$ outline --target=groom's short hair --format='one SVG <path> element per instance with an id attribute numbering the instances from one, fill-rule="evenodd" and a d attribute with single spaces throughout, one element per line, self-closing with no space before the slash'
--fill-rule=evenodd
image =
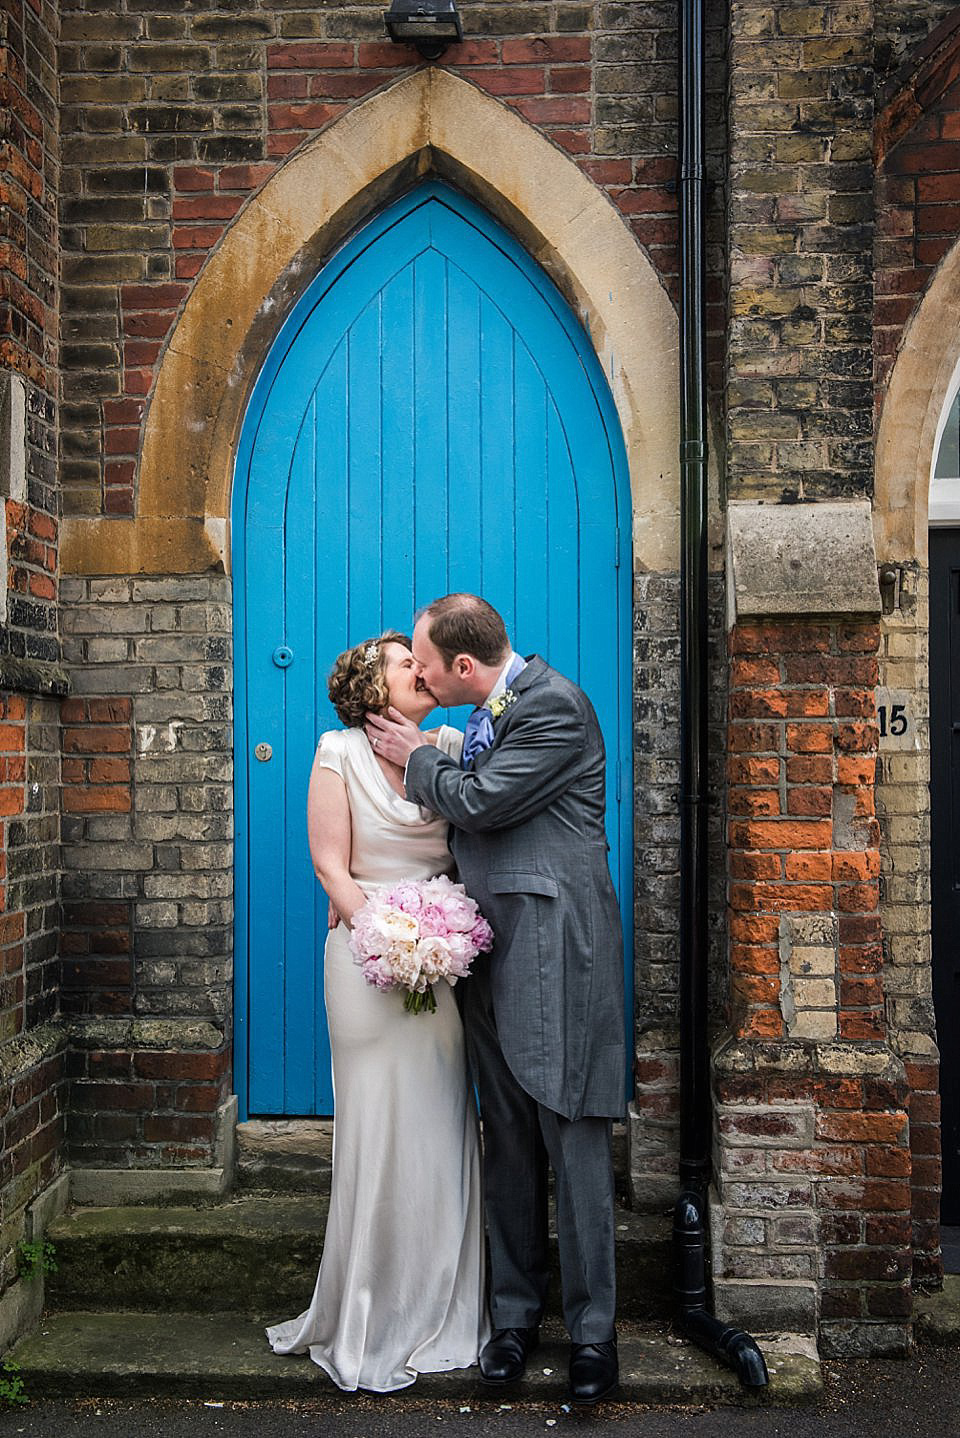
<path id="1" fill-rule="evenodd" d="M 453 593 L 434 600 L 421 611 L 419 617 L 427 617 L 429 638 L 442 657 L 446 668 L 450 667 L 458 654 L 468 654 L 484 665 L 493 665 L 506 659 L 510 645 L 503 619 L 489 603 L 480 597 L 469 593 Z"/>

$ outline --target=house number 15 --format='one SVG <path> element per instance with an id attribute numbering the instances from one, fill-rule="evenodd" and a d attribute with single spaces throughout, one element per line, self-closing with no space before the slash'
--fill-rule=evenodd
<path id="1" fill-rule="evenodd" d="M 878 706 L 878 714 L 879 732 L 881 738 L 898 737 L 905 735 L 909 726 L 909 721 L 906 711 L 906 706 L 900 702 L 895 704 Z"/>

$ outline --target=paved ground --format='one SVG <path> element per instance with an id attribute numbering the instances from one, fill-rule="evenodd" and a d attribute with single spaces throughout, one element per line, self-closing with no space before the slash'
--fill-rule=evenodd
<path id="1" fill-rule="evenodd" d="M 204 1402 L 133 1402 L 85 1400 L 67 1404 L 42 1403 L 0 1413 L 0 1438 L 190 1438 L 439 1438 L 542 1438 L 551 1433 L 602 1438 L 889 1438 L 957 1438 L 960 1433 L 960 1351 L 922 1346 L 911 1361 L 827 1364 L 825 1394 L 817 1403 L 795 1409 L 669 1409 L 607 1404 L 592 1413 L 565 1412 L 561 1406 L 533 1404 L 478 1408 L 456 1403 L 357 1399 L 207 1406 Z"/>

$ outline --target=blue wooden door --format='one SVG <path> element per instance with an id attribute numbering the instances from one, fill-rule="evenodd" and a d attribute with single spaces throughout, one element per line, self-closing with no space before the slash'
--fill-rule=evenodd
<path id="1" fill-rule="evenodd" d="M 501 611 L 518 649 L 539 653 L 587 689 L 597 709 L 608 745 L 608 832 L 631 953 L 630 505 L 622 436 L 608 387 L 588 339 L 550 279 L 490 216 L 442 184 L 420 186 L 369 224 L 326 265 L 285 322 L 251 396 L 238 453 L 233 510 L 236 683 L 237 900 L 236 1081 L 243 1114 L 325 1114 L 333 1106 L 321 975 L 327 908 L 312 872 L 305 837 L 305 796 L 317 735 L 338 723 L 326 696 L 326 674 L 340 650 L 388 626 L 409 630 L 416 608 L 448 590 L 479 591 Z M 270 759 L 256 758 L 257 745 L 270 745 Z"/>

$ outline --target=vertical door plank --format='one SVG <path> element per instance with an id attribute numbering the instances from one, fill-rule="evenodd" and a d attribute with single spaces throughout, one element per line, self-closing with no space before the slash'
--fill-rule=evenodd
<path id="1" fill-rule="evenodd" d="M 514 353 L 514 477 L 516 546 L 514 560 L 517 615 L 522 617 L 522 633 L 517 639 L 526 652 L 550 653 L 548 621 L 547 498 L 547 393 L 543 378 L 526 344 L 515 336 Z"/>
<path id="2" fill-rule="evenodd" d="M 315 950 L 317 886 L 308 850 L 305 819 L 307 790 L 314 751 L 315 673 L 313 658 L 316 622 L 314 577 L 302 557 L 314 555 L 316 543 L 316 500 L 315 401 L 311 401 L 296 441 L 284 514 L 284 549 L 291 562 L 286 566 L 284 644 L 293 651 L 293 663 L 279 671 L 284 692 L 285 736 L 281 752 L 271 761 L 284 764 L 286 862 L 282 895 L 282 931 L 285 960 L 283 1049 L 285 1054 L 284 1111 L 303 1113 L 312 1109 L 317 1065 L 329 1066 L 329 1055 L 322 1029 L 318 1033 L 315 1022 L 318 955 Z"/>
<path id="3" fill-rule="evenodd" d="M 413 588 L 415 447 L 414 329 L 414 274 L 411 262 L 385 286 L 382 295 L 382 523 L 384 537 L 382 551 L 382 597 L 384 626 L 410 633 L 415 603 Z"/>
<path id="4" fill-rule="evenodd" d="M 514 583 L 514 531 L 513 336 L 512 327 L 488 295 L 483 296 L 480 313 L 481 343 L 481 592 L 502 614 L 511 638 L 516 642 L 523 643 L 516 634 L 516 609 Z"/>
<path id="5" fill-rule="evenodd" d="M 381 397 L 380 357 L 381 341 L 379 296 L 374 298 L 356 319 L 348 336 L 348 542 L 349 564 L 347 585 L 348 603 L 348 645 L 379 633 L 382 627 L 381 576 L 381 436 L 380 429 Z"/>
<path id="6" fill-rule="evenodd" d="M 449 477 L 448 578 L 450 590 L 476 592 L 481 585 L 480 542 L 482 520 L 481 505 L 481 462 L 480 439 L 481 396 L 479 311 L 480 295 L 475 282 L 458 266 L 448 262 L 448 288 L 450 323 L 448 343 L 448 455 L 447 464 Z"/>
<path id="7" fill-rule="evenodd" d="M 447 361 L 446 265 L 443 257 L 432 248 L 419 255 L 415 262 L 414 389 L 416 400 L 415 427 L 415 537 L 414 586 L 418 607 L 447 592 L 447 540 L 448 506 L 446 460 L 447 393 L 446 389 Z"/>

